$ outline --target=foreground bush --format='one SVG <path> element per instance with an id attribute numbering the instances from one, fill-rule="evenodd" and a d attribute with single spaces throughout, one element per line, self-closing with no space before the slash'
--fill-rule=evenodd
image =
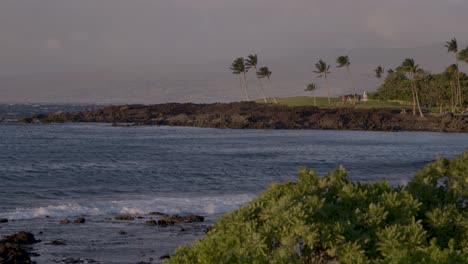
<path id="1" fill-rule="evenodd" d="M 419 171 L 407 187 L 392 188 L 385 182 L 363 184 L 347 181 L 345 170 L 341 168 L 323 177 L 318 177 L 315 172 L 304 169 L 300 171 L 297 182 L 274 183 L 256 199 L 236 210 L 223 216 L 206 236 L 189 247 L 180 247 L 167 263 L 468 263 L 468 152 L 453 160 L 440 159 Z"/>

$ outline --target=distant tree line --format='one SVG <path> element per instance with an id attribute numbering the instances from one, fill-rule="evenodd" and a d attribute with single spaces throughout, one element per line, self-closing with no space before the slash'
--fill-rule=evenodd
<path id="1" fill-rule="evenodd" d="M 384 82 L 371 97 L 375 99 L 386 100 L 392 100 L 413 101 L 413 114 L 415 114 L 415 109 L 417 105 L 420 115 L 422 116 L 420 105 L 431 107 L 439 107 L 441 114 L 445 109 L 454 112 L 463 112 L 468 98 L 468 76 L 459 70 L 459 63 L 462 62 L 468 63 L 468 47 L 461 51 L 458 50 L 458 41 L 454 38 L 444 44 L 448 52 L 454 54 L 455 59 L 455 63 L 447 67 L 444 72 L 436 74 L 431 73 L 422 69 L 410 58 L 404 60 L 402 64 L 394 70 L 390 69 Z M 384 73 L 383 66 L 378 66 L 375 70 L 376 78 L 382 78 Z"/>

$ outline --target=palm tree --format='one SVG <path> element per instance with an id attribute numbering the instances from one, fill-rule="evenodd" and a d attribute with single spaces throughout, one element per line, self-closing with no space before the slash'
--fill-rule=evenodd
<path id="1" fill-rule="evenodd" d="M 448 76 L 448 79 L 450 79 L 449 86 L 450 84 L 450 93 L 451 111 L 454 112 L 455 110 L 455 105 L 456 89 L 453 88 L 457 86 L 454 84 L 454 80 L 456 75 L 458 71 L 458 66 L 455 64 L 451 64 L 453 65 L 448 66 L 445 71 L 444 73 Z"/>
<path id="2" fill-rule="evenodd" d="M 464 61 L 462 62 L 468 63 L 468 47 L 466 47 L 466 48 L 458 53 L 457 58 L 460 61 Z M 462 105 L 464 100 L 462 98 Z M 460 97 L 463 98 L 461 95 L 460 93 Z M 460 90 L 461 92 L 461 89 Z"/>
<path id="3" fill-rule="evenodd" d="M 317 77 L 318 78 L 324 78 L 327 86 L 327 92 L 328 102 L 331 103 L 330 98 L 330 88 L 328 84 L 328 76 L 331 72 L 330 71 L 330 65 L 329 65 L 325 62 L 321 60 L 319 60 L 319 62 L 315 64 L 315 66 L 317 70 L 313 72 L 319 74 Z"/>
<path id="4" fill-rule="evenodd" d="M 419 69 L 419 65 L 415 64 L 414 60 L 410 58 L 406 58 L 403 62 L 400 67 L 400 69 L 406 73 L 411 83 L 413 102 L 413 115 L 416 115 L 416 105 L 417 105 L 419 113 L 421 117 L 424 117 L 423 113 L 422 113 L 419 101 L 418 91 L 416 85 L 415 78 L 416 80 L 416 74 L 421 74 L 421 69 Z"/>
<path id="5" fill-rule="evenodd" d="M 457 78 L 457 97 L 456 104 L 458 104 L 459 103 L 461 107 L 463 105 L 462 98 L 462 92 L 460 82 L 460 74 L 458 68 L 459 57 L 457 56 L 458 50 L 458 46 L 456 38 L 454 38 L 449 41 L 446 42 L 445 47 L 446 47 L 448 52 L 451 53 L 453 53 L 455 56 L 457 68 L 456 76 Z M 458 103 L 457 101 L 458 99 Z"/>
<path id="6" fill-rule="evenodd" d="M 376 78 L 381 79 L 385 70 L 382 66 L 379 65 L 374 71 L 376 73 L 375 77 L 376 75 Z"/>
<path id="7" fill-rule="evenodd" d="M 312 92 L 316 90 L 317 90 L 317 85 L 313 83 L 309 83 L 311 84 L 308 84 L 306 89 L 304 90 L 307 91 Z M 316 102 L 316 98 L 317 97 L 313 96 L 314 102 L 314 106 L 317 106 Z"/>
<path id="8" fill-rule="evenodd" d="M 271 81 L 271 77 L 272 73 L 269 69 L 268 67 L 261 67 L 257 72 L 257 78 L 262 79 L 267 78 L 269 86 L 272 91 L 273 89 Z M 277 104 L 277 101 L 274 95 L 273 97 L 272 95 L 274 103 Z"/>
<path id="9" fill-rule="evenodd" d="M 244 91 L 245 99 L 248 101 L 250 101 L 248 94 L 246 75 L 246 74 L 248 70 L 246 67 L 244 59 L 245 58 L 239 57 L 232 62 L 230 69 L 231 69 L 233 74 L 238 75 L 239 75 L 241 90 L 243 87 Z"/>
<path id="10" fill-rule="evenodd" d="M 347 72 L 350 80 L 351 81 L 351 85 L 353 88 L 354 95 L 354 99 L 356 102 L 356 92 L 354 83 L 350 69 L 350 66 L 351 64 L 348 56 L 339 56 L 337 59 L 337 67 L 340 68 L 346 67 Z"/>
<path id="11" fill-rule="evenodd" d="M 459 61 L 465 61 L 463 62 L 468 63 L 468 47 L 466 47 L 466 48 L 458 53 L 457 57 Z"/>
<path id="12" fill-rule="evenodd" d="M 258 64 L 258 58 L 257 54 L 250 54 L 252 55 L 248 55 L 247 59 L 245 60 L 246 68 L 251 69 L 249 68 L 254 68 L 255 72 L 258 72 L 257 66 Z M 263 85 L 263 84 L 257 74 L 257 78 L 259 82 L 262 93 L 263 98 L 265 103 L 267 103 L 267 101 L 264 90 Z"/>

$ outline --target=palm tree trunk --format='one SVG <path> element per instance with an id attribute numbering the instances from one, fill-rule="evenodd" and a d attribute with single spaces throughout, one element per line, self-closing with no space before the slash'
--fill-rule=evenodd
<path id="1" fill-rule="evenodd" d="M 418 95 L 416 84 L 414 80 L 414 77 L 413 79 L 413 83 L 415 95 L 418 109 L 420 117 L 424 117 L 424 116 L 421 109 Z"/>
<path id="2" fill-rule="evenodd" d="M 328 103 L 331 104 L 330 97 L 330 89 L 327 76 L 325 75 L 326 84 L 327 88 L 327 91 Z"/>
<path id="3" fill-rule="evenodd" d="M 416 115 L 416 99 L 413 83 L 413 78 L 411 72 L 410 75 L 411 81 L 410 79 L 411 87 L 412 94 L 413 104 L 413 115 Z"/>
<path id="4" fill-rule="evenodd" d="M 458 92 L 459 102 L 463 112 L 463 108 L 462 91 L 460 81 L 460 72 L 458 66 L 459 68 L 458 59 L 457 62 L 457 76 Z"/>
<path id="5" fill-rule="evenodd" d="M 267 101 L 264 89 L 263 84 L 260 78 L 259 79 L 257 75 L 257 78 L 259 82 L 263 98 L 265 103 L 267 103 Z M 256 73 L 258 72 L 257 68 L 255 66 L 254 68 Z"/>
<path id="6" fill-rule="evenodd" d="M 314 95 L 313 99 L 314 97 L 314 106 L 317 106 L 316 101 L 316 97 Z"/>
<path id="7" fill-rule="evenodd" d="M 354 80 L 351 73 L 349 66 L 347 66 L 348 77 L 350 80 L 352 88 L 353 88 L 354 98 L 355 103 L 357 102 L 356 93 L 357 95 L 356 90 L 354 83 Z"/>
<path id="8" fill-rule="evenodd" d="M 242 77 L 239 73 L 240 86 L 241 90 L 241 97 L 245 97 L 245 94 L 243 90 L 243 82 Z"/>
<path id="9" fill-rule="evenodd" d="M 270 77 L 267 77 L 269 84 L 271 92 L 272 90 L 273 92 L 273 88 L 272 83 Z M 277 104 L 277 101 L 274 95 L 272 95 L 274 103 Z"/>
<path id="10" fill-rule="evenodd" d="M 453 81 L 450 81 L 450 91 L 451 107 L 451 112 L 454 112 L 455 108 L 454 99 L 454 88 Z"/>
<path id="11" fill-rule="evenodd" d="M 248 101 L 250 101 L 248 93 L 248 86 L 246 77 L 246 73 L 244 71 L 243 75 L 244 79 L 244 88 L 247 102 Z"/>
<path id="12" fill-rule="evenodd" d="M 262 93 L 263 98 L 265 103 L 266 103 L 268 102 L 266 97 L 263 85 L 260 78 L 257 78 L 260 84 L 260 86 Z"/>

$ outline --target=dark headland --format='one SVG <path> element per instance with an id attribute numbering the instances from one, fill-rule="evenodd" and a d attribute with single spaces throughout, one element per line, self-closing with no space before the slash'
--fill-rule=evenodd
<path id="1" fill-rule="evenodd" d="M 198 104 L 188 103 L 173 103 L 150 105 L 134 105 L 112 106 L 96 110 L 69 113 L 63 112 L 37 115 L 30 117 L 22 118 L 20 122 L 29 123 L 54 123 L 77 122 L 97 122 L 112 123 L 117 126 L 149 125 L 168 126 L 179 126 L 240 129 L 322 129 L 345 130 L 390 131 L 426 131 L 449 132 L 468 132 L 468 116 L 448 114 L 444 115 L 428 115 L 423 118 L 412 115 L 409 110 L 402 114 L 401 109 L 360 109 L 347 107 L 343 108 L 320 108 L 312 106 L 293 107 L 281 105 L 263 104 L 248 102 L 231 103 Z"/>

